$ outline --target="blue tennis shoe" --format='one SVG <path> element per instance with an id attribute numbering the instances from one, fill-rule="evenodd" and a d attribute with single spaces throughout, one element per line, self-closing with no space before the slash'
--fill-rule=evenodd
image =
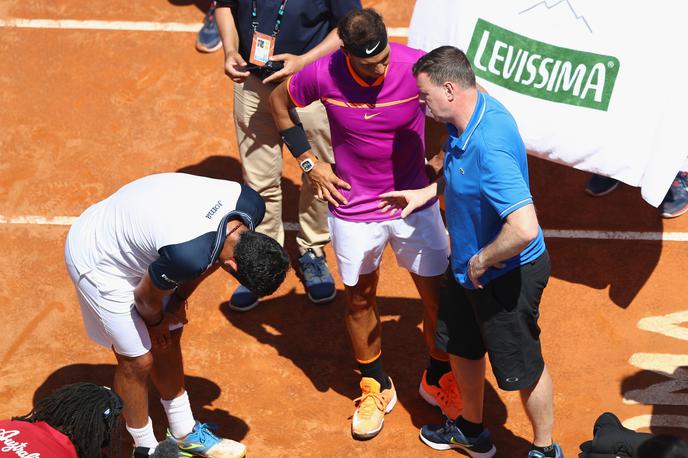
<path id="1" fill-rule="evenodd" d="M 426 425 L 421 428 L 420 435 L 420 439 L 428 446 L 436 450 L 442 450 L 459 449 L 471 456 L 473 458 L 492 458 L 496 453 L 496 448 L 492 441 L 489 431 L 486 428 L 477 438 L 470 438 L 465 436 L 452 420 L 447 420 L 444 425 Z"/>
<path id="2" fill-rule="evenodd" d="M 312 302 L 320 304 L 332 301 L 336 295 L 336 290 L 333 277 L 330 272 L 323 256 L 317 256 L 312 249 L 308 249 L 298 260 L 299 268 L 308 297 Z"/>
<path id="3" fill-rule="evenodd" d="M 246 447 L 241 443 L 228 439 L 220 438 L 216 436 L 209 430 L 207 425 L 196 421 L 193 431 L 182 439 L 175 438 L 168 430 L 167 437 L 176 440 L 180 452 L 179 456 L 198 456 L 210 458 L 243 458 L 246 454 Z"/>

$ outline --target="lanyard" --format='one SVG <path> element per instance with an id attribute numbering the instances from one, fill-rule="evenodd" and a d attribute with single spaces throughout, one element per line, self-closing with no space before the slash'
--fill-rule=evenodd
<path id="1" fill-rule="evenodd" d="M 272 36 L 276 37 L 279 31 L 285 8 L 288 0 L 282 0 L 280 7 L 278 11 L 276 21 L 273 30 Z M 252 0 L 252 11 L 251 16 L 252 22 L 252 26 L 254 33 L 256 30 L 258 25 L 257 14 L 257 0 Z"/>

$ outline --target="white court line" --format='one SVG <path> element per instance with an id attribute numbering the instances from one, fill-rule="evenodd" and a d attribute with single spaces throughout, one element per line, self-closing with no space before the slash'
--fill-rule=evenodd
<path id="1" fill-rule="evenodd" d="M 0 224 L 16 224 L 39 225 L 51 225 L 70 226 L 78 217 L 66 216 L 59 216 L 50 218 L 39 216 L 34 216 L 30 215 L 26 216 L 19 216 L 7 217 L 0 214 Z"/>
<path id="2" fill-rule="evenodd" d="M 127 21 L 73 20 L 30 19 L 21 19 L 0 19 L 0 27 L 13 28 L 56 29 L 78 29 L 101 30 L 142 31 L 185 32 L 192 32 L 197 33 L 203 24 L 199 23 L 190 24 L 170 22 L 169 23 L 153 22 Z"/>
<path id="3" fill-rule="evenodd" d="M 652 232 L 618 231 L 574 230 L 545 229 L 544 232 L 545 237 L 549 239 L 579 239 L 602 240 L 650 241 L 667 241 L 688 242 L 688 232 Z M 78 217 L 70 216 L 43 217 L 35 215 L 15 216 L 11 217 L 0 215 L 0 224 L 47 225 L 70 226 Z M 292 222 L 285 222 L 284 227 L 286 231 L 297 231 L 299 227 L 298 223 Z"/>
<path id="4" fill-rule="evenodd" d="M 677 241 L 684 242 L 688 241 L 688 232 L 648 232 L 626 231 L 607 231 L 585 230 L 571 230 L 543 229 L 546 238 L 584 239 L 603 240 L 620 240 L 643 241 Z"/>
<path id="5" fill-rule="evenodd" d="M 11 28 L 56 29 L 77 29 L 100 30 L 141 31 L 175 32 L 192 33 L 197 33 L 203 25 L 202 23 L 150 22 L 140 21 L 116 21 L 55 19 L 29 19 L 15 18 L 13 19 L 0 19 L 0 27 Z M 392 37 L 408 37 L 408 27 L 388 27 L 388 35 Z"/>

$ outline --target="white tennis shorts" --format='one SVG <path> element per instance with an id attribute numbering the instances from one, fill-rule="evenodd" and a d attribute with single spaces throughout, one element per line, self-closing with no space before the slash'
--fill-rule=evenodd
<path id="1" fill-rule="evenodd" d="M 80 304 L 83 321 L 88 335 L 93 341 L 107 348 L 111 348 L 118 354 L 130 357 L 140 356 L 151 350 L 151 341 L 144 321 L 137 312 L 132 302 L 128 312 L 118 313 L 107 310 L 116 308 L 118 304 L 106 308 L 102 306 L 111 300 L 101 297 L 95 284 L 90 281 L 86 275 L 81 275 L 73 264 L 69 250 L 69 244 L 66 244 L 65 257 L 68 273 L 75 287 Z M 178 323 L 170 326 L 170 330 L 180 329 L 182 325 Z"/>
<path id="2" fill-rule="evenodd" d="M 329 214 L 328 221 L 331 238 L 341 278 L 344 284 L 348 286 L 356 285 L 360 276 L 374 272 L 379 267 L 384 249 L 389 241 L 396 256 L 397 262 L 400 266 L 420 276 L 429 277 L 443 274 L 448 267 L 449 247 L 448 235 L 440 214 L 439 203 L 437 202 L 430 207 L 412 214 L 405 218 L 378 222 L 356 222 L 346 221 Z"/>

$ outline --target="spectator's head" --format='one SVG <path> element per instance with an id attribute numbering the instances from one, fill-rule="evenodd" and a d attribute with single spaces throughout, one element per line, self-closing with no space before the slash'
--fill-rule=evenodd
<path id="1" fill-rule="evenodd" d="M 123 407 L 122 399 L 113 391 L 108 388 L 89 383 L 76 383 L 62 387 L 37 403 L 31 412 L 24 416 L 14 417 L 14 420 L 26 421 L 32 423 L 42 421 L 66 435 L 74 445 L 79 458 L 89 458 L 101 456 L 101 450 L 109 445 L 112 438 L 118 436 L 118 420 Z M 114 446 L 118 446 L 118 440 L 114 440 Z"/>
<path id="2" fill-rule="evenodd" d="M 284 280 L 289 266 L 289 258 L 283 247 L 275 240 L 263 234 L 252 231 L 246 231 L 241 233 L 233 249 L 233 262 L 223 264 L 224 268 L 233 275 L 243 285 L 259 297 L 271 294 L 279 287 Z"/>
<path id="3" fill-rule="evenodd" d="M 475 75 L 468 59 L 464 52 L 453 46 L 443 46 L 435 49 L 419 59 L 413 66 L 413 73 L 416 78 L 420 93 L 421 102 L 429 108 L 433 117 L 441 122 L 450 122 L 449 116 L 456 107 L 456 102 L 460 102 L 459 94 L 463 91 L 474 90 L 476 86 L 476 80 Z"/>
<path id="4" fill-rule="evenodd" d="M 688 444 L 680 439 L 670 435 L 656 435 L 644 442 L 638 447 L 637 454 L 637 458 L 688 458 Z"/>
<path id="5" fill-rule="evenodd" d="M 385 74 L 389 63 L 390 50 L 388 42 L 386 27 L 381 16 L 374 9 L 364 9 L 362 10 L 354 10 L 341 19 L 338 25 L 338 34 L 343 44 L 342 48 L 357 75 L 371 81 L 375 80 Z"/>

